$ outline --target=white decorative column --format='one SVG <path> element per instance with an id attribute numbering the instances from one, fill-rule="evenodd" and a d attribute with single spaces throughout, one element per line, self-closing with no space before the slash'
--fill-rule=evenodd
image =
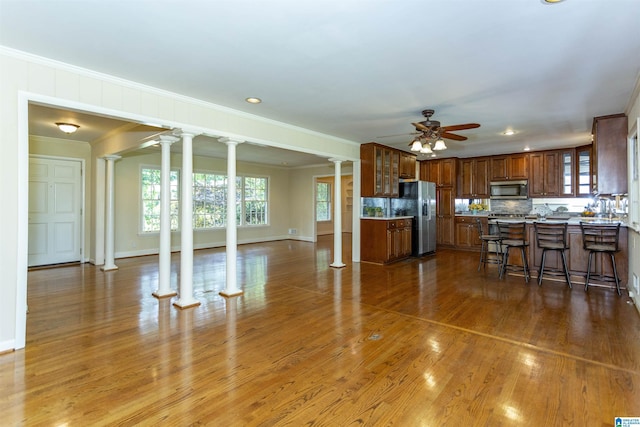
<path id="1" fill-rule="evenodd" d="M 173 305 L 182 309 L 194 307 L 201 304 L 193 295 L 193 175 L 193 161 L 192 146 L 194 134 L 185 132 L 181 134 L 182 138 L 182 156 L 183 156 L 181 177 L 182 181 L 181 190 L 181 252 L 180 273 L 179 298 Z"/>
<path id="2" fill-rule="evenodd" d="M 164 298 L 176 296 L 177 292 L 171 288 L 170 280 L 171 268 L 171 222 L 170 213 L 171 190 L 170 175 L 171 171 L 170 164 L 170 148 L 173 143 L 179 140 L 177 137 L 169 135 L 161 135 L 159 143 L 162 149 L 161 168 L 160 221 L 160 236 L 158 289 L 152 295 L 158 298 Z"/>
<path id="3" fill-rule="evenodd" d="M 333 158 L 328 160 L 335 164 L 334 193 L 334 261 L 329 265 L 332 267 L 339 268 L 347 266 L 342 261 L 342 217 L 341 204 L 342 200 L 341 187 L 341 166 L 342 160 Z"/>
<path id="4" fill-rule="evenodd" d="M 116 270 L 119 268 L 115 265 L 115 178 L 115 161 L 121 158 L 120 156 L 114 155 L 103 156 L 106 161 L 106 205 L 105 254 L 105 263 L 101 270 L 105 271 Z"/>
<path id="5" fill-rule="evenodd" d="M 227 171 L 227 202 L 226 225 L 226 289 L 219 294 L 225 297 L 232 297 L 244 294 L 243 290 L 239 289 L 237 283 L 237 232 L 236 209 L 236 146 L 243 141 L 239 141 L 224 137 L 219 139 L 219 141 L 226 144 L 228 148 Z"/>

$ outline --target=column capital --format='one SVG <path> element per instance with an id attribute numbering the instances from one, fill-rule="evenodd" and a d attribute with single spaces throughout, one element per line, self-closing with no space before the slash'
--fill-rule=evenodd
<path id="1" fill-rule="evenodd" d="M 175 136 L 171 135 L 160 135 L 159 137 L 159 141 L 157 141 L 161 144 L 172 144 L 180 140 L 179 139 L 179 138 Z"/>
<path id="2" fill-rule="evenodd" d="M 335 163 L 341 163 L 348 160 L 345 159 L 337 158 L 329 158 L 328 161 Z"/>
<path id="3" fill-rule="evenodd" d="M 237 145 L 242 143 L 246 141 L 244 141 L 239 139 L 228 137 L 221 137 L 217 139 L 220 142 L 229 145 Z"/>
<path id="4" fill-rule="evenodd" d="M 194 137 L 201 134 L 201 132 L 195 130 L 189 129 L 184 129 L 176 128 L 172 130 L 172 134 L 175 136 L 180 137 L 189 136 Z"/>
<path id="5" fill-rule="evenodd" d="M 110 160 L 115 161 L 121 159 L 122 157 L 118 155 L 106 155 L 101 158 L 105 160 Z"/>

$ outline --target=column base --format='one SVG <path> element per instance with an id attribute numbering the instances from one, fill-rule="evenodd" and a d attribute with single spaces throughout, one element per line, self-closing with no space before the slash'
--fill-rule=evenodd
<path id="1" fill-rule="evenodd" d="M 106 265 L 100 268 L 102 269 L 100 270 L 105 271 L 109 271 L 118 270 L 119 267 L 115 265 L 108 266 Z"/>
<path id="2" fill-rule="evenodd" d="M 152 295 L 153 296 L 159 299 L 168 298 L 173 297 L 177 295 L 177 292 L 173 291 L 170 291 L 172 292 L 162 294 L 157 291 L 155 292 L 153 292 Z"/>
<path id="3" fill-rule="evenodd" d="M 187 301 L 181 301 L 179 300 L 173 303 L 174 306 L 180 309 L 186 309 L 195 307 L 201 305 L 200 301 L 193 299 L 195 300 Z"/>
<path id="4" fill-rule="evenodd" d="M 335 262 L 330 264 L 330 267 L 337 268 L 342 268 L 346 266 L 346 264 L 342 263 L 337 263 Z"/>
<path id="5" fill-rule="evenodd" d="M 220 295 L 227 298 L 239 296 L 244 294 L 244 292 L 245 291 L 237 289 L 239 290 L 231 290 L 227 291 L 227 290 L 219 292 L 219 296 Z"/>

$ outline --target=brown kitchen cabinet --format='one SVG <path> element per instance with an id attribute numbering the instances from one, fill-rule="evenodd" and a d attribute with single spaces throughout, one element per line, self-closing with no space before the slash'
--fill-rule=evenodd
<path id="1" fill-rule="evenodd" d="M 628 189 L 627 176 L 627 117 L 623 114 L 616 114 L 607 116 L 595 117 L 593 121 L 592 133 L 593 137 L 593 153 L 592 158 L 593 162 L 594 184 L 596 192 L 602 195 L 614 195 L 627 193 Z"/>
<path id="2" fill-rule="evenodd" d="M 543 151 L 529 154 L 530 169 L 529 174 L 529 197 L 556 197 L 560 195 L 560 153 L 556 151 Z"/>
<path id="3" fill-rule="evenodd" d="M 374 143 L 361 144 L 361 197 L 398 197 L 399 193 L 399 165 L 400 159 L 399 150 L 397 150 Z"/>
<path id="4" fill-rule="evenodd" d="M 416 166 L 417 156 L 400 150 L 399 154 L 400 158 L 399 177 L 402 179 L 416 179 Z"/>
<path id="5" fill-rule="evenodd" d="M 428 160 L 420 162 L 420 180 L 432 182 L 436 183 L 436 187 L 451 186 L 456 186 L 457 177 L 456 158 L 448 158 L 446 159 Z"/>
<path id="6" fill-rule="evenodd" d="M 412 244 L 412 219 L 408 218 L 406 219 L 361 219 L 361 261 L 381 264 L 385 264 L 403 259 L 411 256 Z"/>
<path id="7" fill-rule="evenodd" d="M 454 226 L 455 214 L 455 192 L 453 187 L 436 187 L 436 245 L 455 246 L 455 231 Z"/>
<path id="8" fill-rule="evenodd" d="M 489 198 L 489 169 L 490 159 L 485 156 L 480 158 L 476 158 L 460 159 L 458 167 L 460 178 L 458 185 L 458 195 L 462 198 Z"/>
<path id="9" fill-rule="evenodd" d="M 592 177 L 593 173 L 592 168 L 592 144 L 575 148 L 575 195 L 579 197 L 584 196 L 591 196 L 593 188 L 593 182 Z"/>
<path id="10" fill-rule="evenodd" d="M 455 216 L 455 238 L 456 248 L 466 250 L 481 251 L 481 242 L 479 238 L 479 234 L 477 224 L 478 217 L 483 223 L 483 229 L 487 231 L 487 217 L 459 216 Z"/>
<path id="11" fill-rule="evenodd" d="M 491 181 L 514 180 L 529 179 L 529 156 L 526 154 L 509 154 L 511 155 L 491 156 L 489 174 Z"/>

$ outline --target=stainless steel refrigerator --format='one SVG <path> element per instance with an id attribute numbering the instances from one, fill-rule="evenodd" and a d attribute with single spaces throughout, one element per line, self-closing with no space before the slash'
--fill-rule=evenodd
<path id="1" fill-rule="evenodd" d="M 436 248 L 436 194 L 435 183 L 424 181 L 400 182 L 399 195 L 399 199 L 391 199 L 391 205 L 392 213 L 398 216 L 413 216 L 412 245 L 412 256 L 422 256 L 422 255 L 435 252 Z"/>

